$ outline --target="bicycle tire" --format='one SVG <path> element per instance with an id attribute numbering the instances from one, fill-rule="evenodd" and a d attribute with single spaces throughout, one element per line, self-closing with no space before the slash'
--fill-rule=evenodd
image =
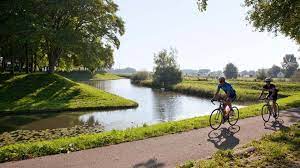
<path id="1" fill-rule="evenodd" d="M 209 123 L 210 121 L 210 127 L 215 130 L 216 130 L 221 126 L 223 119 L 223 114 L 221 110 L 220 109 L 216 109 L 214 110 L 213 110 L 210 116 Z"/>
<path id="2" fill-rule="evenodd" d="M 265 106 L 264 104 L 261 110 L 262 119 L 266 122 L 268 122 L 270 119 L 271 114 L 270 109 L 270 105 L 265 104 Z"/>
<path id="3" fill-rule="evenodd" d="M 229 117 L 228 121 L 231 126 L 237 125 L 235 124 L 238 122 L 239 118 L 239 109 L 235 106 L 233 107 L 232 107 L 234 114 L 233 115 L 229 115 Z M 236 117 L 233 119 L 234 115 Z M 231 120 L 232 118 L 233 120 Z"/>
<path id="4" fill-rule="evenodd" d="M 279 106 L 277 102 L 276 104 L 277 109 L 276 113 L 276 117 L 273 118 L 277 119 L 279 118 Z"/>

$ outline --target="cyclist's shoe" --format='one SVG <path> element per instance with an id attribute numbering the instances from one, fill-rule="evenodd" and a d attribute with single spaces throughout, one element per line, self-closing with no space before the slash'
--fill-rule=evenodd
<path id="1" fill-rule="evenodd" d="M 229 113 L 229 116 L 234 116 L 235 114 L 234 110 L 232 108 Z"/>
<path id="2" fill-rule="evenodd" d="M 227 116 L 224 116 L 223 119 L 222 123 L 224 124 L 229 118 L 228 114 Z"/>

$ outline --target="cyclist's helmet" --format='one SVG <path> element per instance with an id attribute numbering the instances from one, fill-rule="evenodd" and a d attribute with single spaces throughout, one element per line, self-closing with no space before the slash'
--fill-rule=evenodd
<path id="1" fill-rule="evenodd" d="M 219 79 L 218 79 L 220 83 L 223 82 L 225 82 L 225 77 L 219 77 Z"/>
<path id="2" fill-rule="evenodd" d="M 272 80 L 272 79 L 268 77 L 269 78 L 267 78 L 264 80 L 267 84 L 267 82 L 271 82 Z"/>

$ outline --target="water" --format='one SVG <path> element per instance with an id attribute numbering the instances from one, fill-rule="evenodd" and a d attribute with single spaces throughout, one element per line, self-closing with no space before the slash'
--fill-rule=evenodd
<path id="1" fill-rule="evenodd" d="M 91 120 L 104 125 L 105 129 L 109 130 L 114 129 L 121 129 L 141 125 L 145 123 L 150 124 L 184 119 L 199 116 L 208 115 L 216 107 L 208 100 L 176 93 L 172 92 L 165 92 L 155 89 L 148 88 L 132 85 L 128 79 L 120 79 L 122 80 L 100 81 L 92 81 L 86 82 L 90 85 L 95 87 L 120 96 L 125 97 L 138 102 L 139 106 L 138 108 L 134 109 L 111 111 L 99 112 L 95 112 L 82 115 L 78 119 L 83 122 L 91 121 Z"/>
<path id="2" fill-rule="evenodd" d="M 109 111 L 76 112 L 71 112 L 25 115 L 9 116 L 1 117 L 0 122 L 0 131 L 18 129 L 29 129 L 31 130 L 59 128 L 66 127 L 71 127 L 75 125 L 86 124 L 92 125 L 93 124 L 100 124 L 104 126 L 105 130 L 118 129 L 124 129 L 129 127 L 140 126 L 145 123 L 150 124 L 184 119 L 198 116 L 209 115 L 212 110 L 217 107 L 213 105 L 209 100 L 171 92 L 165 92 L 149 88 L 132 85 L 128 79 L 120 79 L 122 80 L 100 81 L 88 81 L 87 84 L 106 91 L 138 102 L 139 107 L 133 109 Z"/>

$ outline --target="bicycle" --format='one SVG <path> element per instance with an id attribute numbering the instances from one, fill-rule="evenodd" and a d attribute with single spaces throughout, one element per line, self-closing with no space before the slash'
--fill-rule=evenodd
<path id="1" fill-rule="evenodd" d="M 212 104 L 214 104 L 214 101 L 218 101 L 220 103 L 218 108 L 212 111 L 211 115 L 210 116 L 209 123 L 210 121 L 210 127 L 215 130 L 217 130 L 221 125 L 221 124 L 226 122 L 227 120 L 231 126 L 234 126 L 237 122 L 239 119 L 239 109 L 235 106 L 233 106 L 231 111 L 229 112 L 229 116 L 228 118 L 224 116 L 225 112 L 225 101 L 221 99 L 217 100 L 211 100 Z"/>
<path id="2" fill-rule="evenodd" d="M 278 109 L 274 112 L 272 105 L 270 103 L 271 100 L 267 98 L 263 98 L 265 99 L 258 99 L 264 101 L 265 101 L 265 103 L 262 108 L 261 111 L 262 119 L 266 122 L 268 122 L 270 119 L 271 114 L 275 119 L 276 120 L 278 119 L 279 115 L 279 106 L 277 102 L 276 105 L 276 109 Z"/>

